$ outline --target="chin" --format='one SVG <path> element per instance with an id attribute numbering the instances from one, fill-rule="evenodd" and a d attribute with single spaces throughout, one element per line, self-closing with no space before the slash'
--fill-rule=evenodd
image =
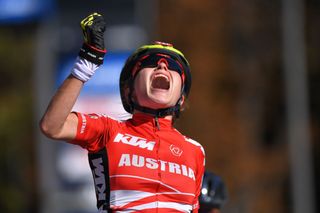
<path id="1" fill-rule="evenodd" d="M 155 101 L 153 105 L 154 105 L 154 108 L 159 109 L 161 109 L 171 107 L 175 105 L 175 104 L 172 103 L 167 101 L 161 101 L 157 100 L 159 101 Z"/>
<path id="2" fill-rule="evenodd" d="M 142 106 L 154 109 L 161 109 L 170 107 L 174 106 L 176 102 L 173 101 L 171 95 L 167 93 L 168 94 L 165 94 L 161 92 L 154 92 L 152 93 L 147 93 L 143 96 L 139 96 L 138 101 Z"/>
<path id="3" fill-rule="evenodd" d="M 168 98 L 167 95 L 157 94 L 153 94 L 155 95 L 149 96 L 150 101 L 154 103 L 155 104 L 160 105 L 166 107 L 170 106 L 171 102 L 172 102 L 171 99 Z"/>

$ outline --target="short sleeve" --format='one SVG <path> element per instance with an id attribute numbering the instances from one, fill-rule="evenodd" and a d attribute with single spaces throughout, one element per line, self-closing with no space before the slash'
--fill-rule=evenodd
<path id="1" fill-rule="evenodd" d="M 78 123 L 76 137 L 71 141 L 69 143 L 78 145 L 85 149 L 86 149 L 90 152 L 96 152 L 102 149 L 105 145 L 109 138 L 109 134 L 113 127 L 113 125 L 116 121 L 106 116 L 98 114 L 85 114 L 77 112 L 73 112 L 78 116 Z"/>

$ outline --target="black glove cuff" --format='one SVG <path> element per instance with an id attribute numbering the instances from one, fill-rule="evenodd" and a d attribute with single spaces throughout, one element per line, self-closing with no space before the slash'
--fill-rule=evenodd
<path id="1" fill-rule="evenodd" d="M 85 43 L 83 43 L 82 47 L 81 47 L 79 52 L 79 56 L 89 61 L 98 65 L 104 64 L 103 63 L 104 55 L 106 54 L 106 50 L 101 50 L 91 46 Z"/>

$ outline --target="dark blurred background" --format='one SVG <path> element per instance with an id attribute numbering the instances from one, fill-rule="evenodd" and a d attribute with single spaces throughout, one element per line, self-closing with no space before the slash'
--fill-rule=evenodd
<path id="1" fill-rule="evenodd" d="M 250 0 L 134 0 L 44 0 L 1 0 L 0 5 L 0 145 L 0 212 L 95 212 L 91 205 L 83 206 L 93 195 L 80 188 L 84 183 L 65 180 L 57 165 L 66 164 L 70 169 L 69 161 L 59 162 L 60 144 L 44 138 L 39 131 L 38 122 L 57 86 L 57 74 L 62 62 L 68 58 L 75 58 L 82 43 L 82 36 L 79 21 L 94 10 L 102 13 L 107 19 L 106 46 L 110 53 L 130 52 L 142 44 L 160 40 L 172 43 L 186 55 L 192 67 L 193 79 L 192 89 L 185 112 L 177 123 L 177 128 L 202 144 L 206 152 L 206 168 L 221 176 L 225 180 L 228 190 L 228 202 L 221 212 L 238 213 L 288 213 L 314 213 L 320 210 L 320 143 L 320 59 L 320 0 L 284 0 L 280 1 Z"/>

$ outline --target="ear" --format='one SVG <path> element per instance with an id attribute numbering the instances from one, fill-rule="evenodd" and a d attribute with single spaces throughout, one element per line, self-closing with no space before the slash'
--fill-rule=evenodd
<path id="1" fill-rule="evenodd" d="M 179 101 L 179 105 L 182 107 L 185 102 L 185 95 L 183 94 L 180 99 Z"/>

